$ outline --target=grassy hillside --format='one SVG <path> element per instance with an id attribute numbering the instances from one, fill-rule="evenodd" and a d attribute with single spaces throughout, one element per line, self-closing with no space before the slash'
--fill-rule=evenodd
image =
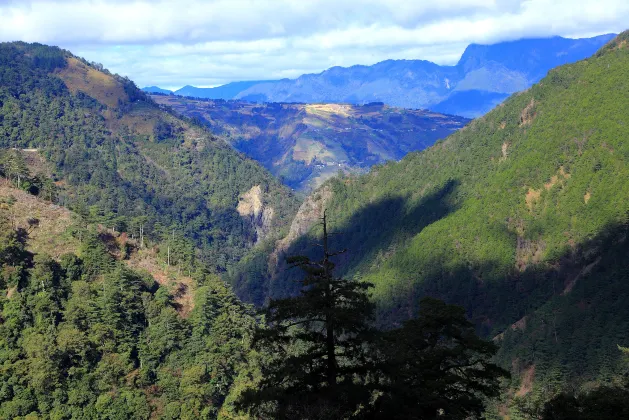
<path id="1" fill-rule="evenodd" d="M 463 126 L 468 120 L 464 118 L 440 114 L 422 110 L 409 110 L 389 107 L 378 103 L 361 106 L 341 104 L 254 104 L 237 101 L 203 100 L 176 96 L 152 95 L 155 101 L 191 118 L 196 118 L 216 134 L 222 136 L 238 150 L 262 164 L 290 187 L 309 191 L 340 171 L 363 172 L 372 165 L 400 159 L 410 152 L 424 149 Z"/>
<path id="2" fill-rule="evenodd" d="M 340 271 L 374 283 L 380 324 L 393 325 L 416 314 L 419 297 L 430 294 L 463 305 L 485 335 L 504 341 L 501 361 L 514 369 L 516 381 L 527 371 L 531 381 L 559 384 L 563 381 L 613 380 L 620 355 L 616 345 L 629 345 L 629 276 L 626 266 L 629 244 L 626 232 L 629 201 L 629 35 L 626 31 L 589 59 L 554 69 L 540 82 L 424 152 L 410 154 L 400 162 L 376 166 L 367 175 L 332 178 L 303 205 L 291 231 L 307 232 L 316 221 L 317 208 L 327 208 L 334 225 L 336 246 L 349 249 L 340 262 Z M 245 286 L 244 297 L 255 287 L 272 295 L 286 294 L 293 286 L 292 273 L 272 264 L 283 256 L 306 253 L 313 240 L 307 235 L 280 245 L 270 257 L 270 276 L 255 284 L 245 283 L 242 276 L 234 276 L 236 287 Z M 520 395 L 527 395 L 533 389 L 525 387 Z"/>
<path id="3" fill-rule="evenodd" d="M 200 257 L 209 265 L 220 271 L 237 261 L 255 244 L 282 231 L 294 211 L 296 201 L 292 194 L 259 165 L 236 152 L 225 142 L 214 137 L 202 126 L 163 111 L 128 79 L 110 73 L 99 64 L 89 63 L 58 48 L 26 43 L 2 43 L 0 49 L 0 149 L 31 149 L 31 153 L 38 153 L 49 165 L 49 177 L 55 181 L 57 202 L 69 207 L 92 222 L 135 235 L 160 240 L 167 237 L 185 237 L 200 250 Z M 258 213 L 244 211 L 240 201 L 252 190 L 259 191 L 257 198 L 261 205 Z"/>

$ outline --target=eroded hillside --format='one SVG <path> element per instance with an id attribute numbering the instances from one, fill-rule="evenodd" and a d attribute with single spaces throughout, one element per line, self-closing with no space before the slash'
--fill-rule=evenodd
<path id="1" fill-rule="evenodd" d="M 198 249 L 197 257 L 219 272 L 236 262 L 262 239 L 254 220 L 241 216 L 237 210 L 240 196 L 260 185 L 264 207 L 272 209 L 272 215 L 266 219 L 266 231 L 276 235 L 286 228 L 297 205 L 296 198 L 269 173 L 253 161 L 236 152 L 222 140 L 215 137 L 203 126 L 162 110 L 127 78 L 112 74 L 98 64 L 90 63 L 58 48 L 17 42 L 0 44 L 0 72 L 2 76 L 0 87 L 0 149 L 35 149 L 48 167 L 48 175 L 55 183 L 57 201 L 92 221 L 115 230 L 144 235 L 158 241 L 168 237 L 183 237 Z"/>

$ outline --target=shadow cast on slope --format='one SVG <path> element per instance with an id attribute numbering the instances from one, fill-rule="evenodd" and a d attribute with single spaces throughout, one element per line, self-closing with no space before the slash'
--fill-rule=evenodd
<path id="1" fill-rule="evenodd" d="M 504 261 L 488 259 L 444 268 L 442 256 L 429 257 L 421 266 L 426 270 L 418 271 L 415 265 L 408 266 L 389 264 L 404 241 L 420 233 L 423 229 L 457 211 L 456 199 L 458 181 L 451 181 L 414 203 L 410 197 L 388 197 L 374 202 L 357 211 L 345 222 L 336 224 L 332 230 L 342 233 L 331 240 L 334 249 L 348 249 L 347 253 L 337 257 L 337 275 L 361 277 L 357 267 L 379 269 L 372 264 L 387 264 L 388 274 L 397 284 L 385 298 L 377 300 L 377 325 L 388 329 L 416 315 L 419 301 L 424 296 L 433 296 L 466 308 L 468 316 L 477 326 L 480 334 L 501 344 L 501 349 L 497 357 L 501 364 L 518 374 L 531 366 L 536 365 L 536 381 L 556 375 L 562 380 L 610 380 L 619 372 L 620 354 L 616 345 L 629 346 L 629 223 L 611 223 L 596 236 L 572 247 L 553 260 L 525 267 L 514 265 L 505 271 Z M 281 264 L 276 277 L 257 296 L 281 297 L 297 293 L 302 275 L 298 270 L 287 270 L 285 264 Z M 321 249 L 313 246 L 319 236 L 314 228 L 310 235 L 293 244 L 283 255 L 307 255 L 318 259 Z M 495 234 L 516 246 L 517 236 L 505 227 L 496 227 Z"/>
<path id="2" fill-rule="evenodd" d="M 457 180 L 450 180 L 415 203 L 408 197 L 401 196 L 384 198 L 369 204 L 353 214 L 350 219 L 342 223 L 335 223 L 334 219 L 339 215 L 328 214 L 331 220 L 331 229 L 334 233 L 330 239 L 331 250 L 349 250 L 335 258 L 337 275 L 351 275 L 362 262 L 383 259 L 397 244 L 418 234 L 422 229 L 454 212 L 457 208 L 452 199 L 459 184 Z M 275 277 L 268 286 L 268 296 L 275 298 L 296 294 L 299 289 L 299 281 L 302 275 L 298 270 L 289 270 L 283 259 L 287 256 L 298 255 L 306 255 L 314 259 L 320 259 L 320 248 L 312 244 L 319 242 L 320 228 L 314 227 L 310 234 L 303 237 L 291 245 L 281 258 Z"/>
<path id="3" fill-rule="evenodd" d="M 578 384 L 590 381 L 614 381 L 623 371 L 622 357 L 617 345 L 629 346 L 629 233 L 629 223 L 612 223 L 593 238 L 570 249 L 558 258 L 521 271 L 515 268 L 502 278 L 479 280 L 477 271 L 490 272 L 496 262 L 487 260 L 473 269 L 468 266 L 460 266 L 453 270 L 440 270 L 435 261 L 435 270 L 418 278 L 408 278 L 408 273 L 398 269 L 396 274 L 400 282 L 414 282 L 409 294 L 389 295 L 387 302 L 379 301 L 377 307 L 378 325 L 385 328 L 398 325 L 402 321 L 415 315 L 420 297 L 431 296 L 465 307 L 468 315 L 482 336 L 493 339 L 500 347 L 497 359 L 503 367 L 511 369 L 516 376 L 535 365 L 535 381 L 570 381 Z"/>
<path id="4" fill-rule="evenodd" d="M 546 270 L 539 269 L 538 274 L 554 280 L 554 286 L 544 301 L 538 301 L 534 309 L 526 313 L 517 323 L 505 328 L 504 334 L 498 336 L 501 347 L 499 358 L 506 364 L 517 359 L 519 367 L 536 364 L 540 376 L 558 374 L 565 380 L 596 380 L 611 381 L 614 376 L 626 371 L 626 365 L 621 365 L 621 354 L 617 346 L 629 346 L 629 253 L 629 223 L 611 223 L 592 239 L 584 242 L 552 263 Z"/>

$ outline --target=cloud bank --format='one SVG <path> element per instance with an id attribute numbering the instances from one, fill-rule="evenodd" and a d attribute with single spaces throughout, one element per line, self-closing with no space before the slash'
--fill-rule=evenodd
<path id="1" fill-rule="evenodd" d="M 468 43 L 489 43 L 528 37 L 554 36 L 581 37 L 625 30 L 629 19 L 629 2 L 625 0 L 448 0 L 432 1 L 402 0 L 213 0 L 139 1 L 57 0 L 0 0 L 0 41 L 20 40 L 58 45 L 90 60 L 101 62 L 112 71 L 129 76 L 141 86 L 152 84 L 173 88 L 188 84 L 199 86 L 213 86 L 237 80 L 292 78 L 308 72 L 318 72 L 335 65 L 371 64 L 387 59 L 424 59 L 443 64 L 455 64 Z"/>

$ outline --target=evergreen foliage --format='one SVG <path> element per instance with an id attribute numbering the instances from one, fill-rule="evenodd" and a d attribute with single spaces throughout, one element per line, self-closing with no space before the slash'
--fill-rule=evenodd
<path id="1" fill-rule="evenodd" d="M 589 393 L 576 396 L 569 393 L 563 393 L 555 397 L 545 404 L 541 417 L 542 420 L 612 420 L 624 418 L 629 418 L 629 390 L 616 387 L 601 387 Z"/>
<path id="2" fill-rule="evenodd" d="M 605 418 L 626 411 L 626 389 L 615 387 L 627 379 L 623 356 L 629 343 L 629 277 L 625 262 L 629 251 L 627 160 L 628 150 L 629 33 L 623 33 L 593 58 L 554 70 L 540 83 L 429 150 L 377 168 L 365 176 L 338 177 L 326 184 L 333 194 L 327 205 L 336 216 L 330 228 L 343 233 L 344 245 L 353 250 L 330 260 L 335 243 L 324 230 L 324 258 L 320 262 L 306 246 L 312 238 L 302 238 L 288 250 L 305 277 L 292 284 L 297 274 L 279 275 L 262 287 L 268 260 L 260 253 L 248 254 L 253 266 L 250 295 L 258 298 L 267 285 L 273 298 L 266 312 L 267 327 L 260 329 L 254 314 L 214 275 L 198 267 L 199 259 L 217 272 L 234 266 L 259 239 L 254 223 L 237 212 L 238 197 L 258 184 L 276 215 L 270 229 L 279 235 L 290 219 L 296 200 L 268 174 L 192 123 L 161 111 L 128 80 L 55 48 L 23 43 L 0 44 L 0 170 L 12 185 L 74 209 L 83 216 L 73 230 L 81 250 L 56 259 L 29 251 L 29 229 L 16 227 L 11 196 L 0 202 L 0 418 L 209 418 L 237 416 L 239 403 L 261 417 L 472 418 L 482 415 L 484 397 L 495 397 L 504 371 L 489 361 L 491 357 L 514 372 L 511 386 L 520 388 L 507 410 L 512 418 Z M 150 276 L 133 270 L 124 262 L 130 250 L 126 242 L 110 240 L 117 231 L 137 235 L 142 248 L 150 241 L 161 260 L 188 271 L 196 284 L 193 310 L 184 317 L 173 295 Z M 80 92 L 61 78 L 78 62 L 120 87 L 115 107 L 100 91 Z M 50 165 L 50 175 L 30 173 L 23 148 L 37 148 Z M 377 324 L 391 329 L 378 333 L 370 322 L 373 308 L 367 296 L 372 282 Z M 605 385 L 589 392 L 565 392 L 566 380 L 580 391 L 581 384 Z M 461 308 L 423 297 L 430 294 L 465 307 Z M 492 337 L 502 348 L 478 338 L 476 332 Z M 272 236 L 257 249 L 271 249 Z M 35 214 L 27 225 L 38 226 Z M 480 326 L 477 332 L 464 315 Z M 277 299 L 293 291 L 301 295 Z"/>
<path id="3" fill-rule="evenodd" d="M 10 199 L 0 207 L 0 367 L 0 418 L 105 419 L 149 418 L 180 419 L 205 419 L 233 416 L 233 394 L 248 382 L 245 372 L 252 373 L 249 340 L 256 322 L 251 309 L 241 303 L 217 277 L 200 271 L 194 276 L 198 285 L 194 308 L 188 317 L 182 317 L 172 295 L 149 276 L 134 271 L 110 254 L 101 236 L 91 229 L 81 232 L 82 244 L 79 255 L 67 254 L 56 261 L 45 255 L 34 255 L 27 250 L 29 239 L 26 231 L 12 227 L 10 219 Z"/>
<path id="4" fill-rule="evenodd" d="M 499 396 L 499 378 L 509 376 L 507 372 L 490 362 L 497 349 L 496 345 L 478 338 L 472 324 L 465 318 L 464 309 L 430 298 L 422 299 L 419 317 L 394 330 L 379 333 L 371 325 L 373 310 L 367 291 L 372 284 L 335 277 L 331 257 L 342 254 L 330 252 L 327 217 L 324 210 L 323 221 L 322 258 L 316 262 L 305 256 L 290 257 L 289 262 L 295 267 L 300 267 L 304 275 L 299 296 L 271 301 L 264 311 L 267 327 L 258 329 L 254 341 L 256 347 L 272 355 L 262 366 L 262 379 L 254 388 L 245 392 L 238 405 L 263 418 L 337 419 L 358 418 L 386 419 L 435 418 L 467 419 L 480 417 L 484 411 L 486 399 Z"/>
<path id="5" fill-rule="evenodd" d="M 356 381 L 368 373 L 369 350 L 367 346 L 375 332 L 369 325 L 373 311 L 367 291 L 371 284 L 338 278 L 334 274 L 334 264 L 330 259 L 340 253 L 331 251 L 328 246 L 327 220 L 325 213 L 322 221 L 323 239 L 320 245 L 323 249 L 323 258 L 315 262 L 303 256 L 289 258 L 289 264 L 302 270 L 305 276 L 301 282 L 301 294 L 295 297 L 271 301 L 264 312 L 268 327 L 258 330 L 256 336 L 257 346 L 275 355 L 263 372 L 263 378 L 257 389 L 245 394 L 244 405 L 255 405 L 265 407 L 264 402 L 273 402 L 273 416 L 280 418 L 345 418 L 357 410 L 361 403 L 369 400 L 371 389 Z"/>
<path id="6" fill-rule="evenodd" d="M 433 298 L 423 298 L 420 303 L 419 316 L 404 323 L 403 327 L 385 333 L 380 347 L 386 361 L 385 368 L 386 378 L 384 391 L 377 401 L 377 418 L 388 419 L 435 418 L 464 419 L 479 417 L 484 413 L 486 399 L 500 396 L 500 378 L 509 376 L 507 371 L 490 362 L 498 349 L 496 345 L 477 337 L 473 324 L 466 319 L 464 309 Z"/>

